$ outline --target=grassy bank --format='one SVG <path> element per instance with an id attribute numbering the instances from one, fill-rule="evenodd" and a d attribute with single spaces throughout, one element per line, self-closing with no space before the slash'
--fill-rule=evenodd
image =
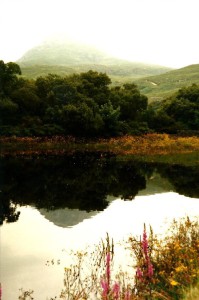
<path id="1" fill-rule="evenodd" d="M 1 156 L 12 155 L 28 155 L 35 154 L 39 155 L 46 154 L 61 155 L 61 154 L 79 151 L 91 151 L 110 152 L 116 155 L 124 156 L 129 155 L 148 155 L 152 156 L 157 155 L 165 155 L 184 154 L 188 153 L 199 152 L 199 137 L 179 137 L 166 134 L 149 134 L 141 136 L 128 136 L 106 139 L 100 139 L 91 141 L 85 140 L 79 140 L 72 137 L 61 137 L 43 138 L 35 137 L 31 138 L 25 137 L 4 137 L 0 138 L 1 152 Z"/>

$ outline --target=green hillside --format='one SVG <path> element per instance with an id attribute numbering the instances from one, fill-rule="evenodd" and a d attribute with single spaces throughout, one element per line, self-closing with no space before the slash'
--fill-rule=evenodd
<path id="1" fill-rule="evenodd" d="M 21 68 L 23 76 L 27 78 L 35 78 L 39 76 L 44 76 L 50 73 L 57 74 L 62 76 L 69 75 L 75 73 L 88 72 L 86 71 L 93 70 L 99 72 L 106 73 L 111 79 L 114 85 L 124 83 L 128 81 L 133 81 L 143 77 L 155 75 L 160 74 L 166 72 L 168 68 L 157 66 L 147 65 L 139 63 L 130 63 L 132 62 L 126 63 L 126 62 L 122 64 L 110 65 L 86 64 L 72 65 L 69 66 L 65 65 L 32 65 L 28 66 L 23 64 L 19 64 Z"/>
<path id="2" fill-rule="evenodd" d="M 52 40 L 44 43 L 31 49 L 22 56 L 17 62 L 20 66 L 22 70 L 22 74 L 26 77 L 30 78 L 34 78 L 52 73 L 55 73 L 61 75 L 66 75 L 74 73 L 86 72 L 91 69 L 100 72 L 105 72 L 109 76 L 110 76 L 114 84 L 119 84 L 130 80 L 131 81 L 143 77 L 161 74 L 172 69 L 166 67 L 135 62 L 131 62 L 113 57 L 93 47 L 69 41 L 56 41 Z"/>
<path id="3" fill-rule="evenodd" d="M 138 86 L 141 92 L 142 93 L 148 96 L 149 100 L 152 101 L 157 100 L 161 100 L 179 90 L 180 88 L 188 86 L 194 83 L 199 84 L 199 64 L 194 64 L 196 65 L 192 65 L 179 69 L 170 71 L 160 75 L 156 76 L 152 76 L 136 80 L 135 82 Z"/>
<path id="4" fill-rule="evenodd" d="M 24 77 L 29 78 L 36 78 L 39 76 L 44 76 L 50 73 L 57 74 L 63 76 L 75 73 L 88 72 L 86 71 L 92 70 L 105 73 L 110 77 L 113 85 L 120 85 L 129 82 L 133 82 L 137 84 L 142 94 L 148 95 L 149 101 L 161 100 L 178 90 L 182 87 L 191 85 L 193 83 L 199 84 L 199 64 L 189 66 L 175 70 L 166 67 L 135 62 L 131 62 L 113 57 L 93 47 L 68 40 L 49 40 L 31 49 L 22 56 L 17 62 L 20 66 Z"/>

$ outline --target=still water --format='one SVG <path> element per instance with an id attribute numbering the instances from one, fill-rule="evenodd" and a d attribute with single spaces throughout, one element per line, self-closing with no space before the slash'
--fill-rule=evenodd
<path id="1" fill-rule="evenodd" d="M 174 164 L 173 165 L 152 163 L 144 163 L 137 161 L 122 162 L 109 155 L 95 154 L 79 154 L 63 157 L 6 158 L 1 160 L 1 211 L 0 215 L 1 229 L 1 282 L 3 290 L 3 300 L 13 300 L 18 299 L 20 288 L 34 290 L 34 300 L 44 300 L 59 295 L 63 285 L 64 268 L 71 264 L 70 250 L 78 250 L 97 243 L 109 233 L 116 243 L 127 238 L 131 234 L 139 236 L 142 232 L 144 223 L 152 225 L 154 232 L 162 234 L 172 219 L 187 216 L 199 216 L 199 166 L 186 167 Z M 125 257 L 120 253 L 119 260 L 122 265 L 126 264 Z"/>

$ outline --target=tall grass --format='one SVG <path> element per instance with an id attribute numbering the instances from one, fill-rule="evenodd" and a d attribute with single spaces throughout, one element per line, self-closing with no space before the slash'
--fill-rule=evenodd
<path id="1" fill-rule="evenodd" d="M 117 155 L 158 155 L 186 153 L 199 152 L 199 137 L 194 136 L 192 137 L 179 137 L 166 134 L 147 134 L 140 136 L 128 136 L 106 139 L 100 139 L 91 141 L 84 139 L 79 140 L 73 137 L 63 137 L 55 136 L 51 138 L 22 138 L 18 137 L 0 138 L 1 150 L 0 156 L 11 155 L 35 155 L 49 154 L 58 155 L 78 151 L 94 151 L 111 152 Z"/>

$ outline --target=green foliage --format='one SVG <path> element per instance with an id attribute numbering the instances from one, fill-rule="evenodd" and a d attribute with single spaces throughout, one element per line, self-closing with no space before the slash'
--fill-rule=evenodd
<path id="1" fill-rule="evenodd" d="M 1 114 L 5 116 L 2 118 L 1 134 L 12 135 L 13 133 L 19 135 L 44 135 L 48 132 L 49 135 L 54 134 L 63 134 L 72 135 L 80 137 L 90 137 L 119 135 L 131 132 L 132 126 L 130 121 L 139 122 L 141 112 L 147 108 L 147 98 L 140 93 L 134 84 L 127 84 L 119 90 L 109 88 L 111 81 L 109 77 L 104 73 L 100 73 L 90 70 L 88 72 L 62 77 L 56 74 L 49 74 L 44 77 L 39 77 L 35 80 L 18 80 L 16 87 L 10 90 L 9 97 L 1 103 Z M 11 64 L 10 67 L 13 73 L 19 71 L 16 64 Z M 10 121 L 5 117 L 10 110 Z M 14 121 L 16 128 L 11 128 Z M 46 130 L 49 126 L 50 130 Z M 122 125 L 126 122 L 125 126 Z"/>
<path id="2" fill-rule="evenodd" d="M 148 111 L 146 112 L 145 116 L 150 128 L 152 128 L 159 132 L 177 133 L 184 130 L 187 131 L 193 131 L 197 132 L 199 129 L 199 85 L 194 84 L 185 88 L 185 87 L 181 89 L 176 93 L 170 97 L 161 102 L 155 102 L 149 105 Z"/>
<path id="3" fill-rule="evenodd" d="M 103 122 L 104 133 L 106 130 L 112 135 L 117 135 L 119 130 L 119 126 L 118 128 L 119 122 L 118 122 L 120 115 L 120 107 L 119 107 L 115 109 L 114 108 L 111 102 L 110 101 L 101 106 L 99 112 Z"/>
<path id="4" fill-rule="evenodd" d="M 199 87 L 195 84 L 189 87 L 181 89 L 175 94 L 161 102 L 154 102 L 148 106 L 148 100 L 146 96 L 142 94 L 134 83 L 126 83 L 122 86 L 110 87 L 111 80 L 106 73 L 100 73 L 91 70 L 79 74 L 75 74 L 63 77 L 56 74 L 49 74 L 44 77 L 40 76 L 35 80 L 31 80 L 19 79 L 16 75 L 21 73 L 20 67 L 14 63 L 5 64 L 2 60 L 0 63 L 0 94 L 1 134 L 11 135 L 14 133 L 18 135 L 29 135 L 62 134 L 72 135 L 80 137 L 106 137 L 129 134 L 140 134 L 152 131 L 164 133 L 176 133 L 183 130 L 189 131 L 194 131 L 199 130 Z"/>
<path id="5" fill-rule="evenodd" d="M 143 95 L 141 95 L 136 85 L 134 84 L 124 84 L 123 87 L 116 87 L 112 89 L 112 93 L 111 98 L 113 105 L 121 107 L 120 108 L 121 115 L 120 118 L 123 121 L 133 121 L 137 120 L 140 115 L 142 111 L 146 110 L 147 106 L 147 99 L 148 98 Z"/>
<path id="6" fill-rule="evenodd" d="M 16 87 L 17 83 L 18 80 L 17 75 L 21 75 L 21 70 L 18 64 L 11 62 L 5 64 L 4 61 L 0 60 L 0 96 L 9 96 L 9 93 Z"/>
<path id="7" fill-rule="evenodd" d="M 17 114 L 18 110 L 18 106 L 16 102 L 15 104 L 11 99 L 7 98 L 3 98 L 1 99 L 0 100 L 0 124 L 10 125 L 14 125 L 16 122 Z"/>
<path id="8" fill-rule="evenodd" d="M 193 84 L 190 86 L 185 88 L 185 87 L 181 89 L 177 92 L 176 97 L 178 99 L 185 99 L 191 102 L 192 103 L 199 104 L 199 86 L 195 84 Z"/>
<path id="9" fill-rule="evenodd" d="M 23 116 L 29 115 L 39 116 L 42 110 L 42 103 L 38 96 L 36 95 L 35 91 L 30 88 L 26 87 L 21 87 L 23 88 L 18 89 L 12 93 L 11 97 L 13 101 L 14 102 L 18 105 L 20 113 Z"/>

